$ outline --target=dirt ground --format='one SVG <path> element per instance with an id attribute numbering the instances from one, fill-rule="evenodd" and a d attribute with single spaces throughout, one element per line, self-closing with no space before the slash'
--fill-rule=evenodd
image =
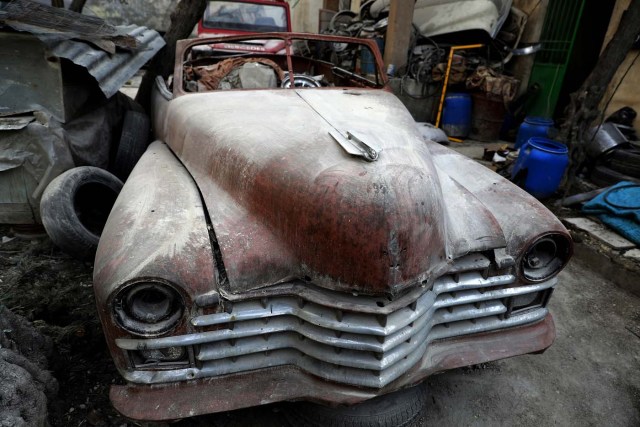
<path id="1" fill-rule="evenodd" d="M 561 282 L 551 300 L 551 310 L 555 317 L 558 336 L 553 346 L 542 355 L 531 355 L 455 370 L 428 379 L 429 395 L 426 409 L 416 425 L 493 426 L 497 425 L 640 426 L 640 299 L 621 289 L 591 271 L 588 266 L 575 259 L 561 275 Z M 52 246 L 47 238 L 6 240 L 14 235 L 8 227 L 0 227 L 0 267 L 0 303 L 26 317 L 55 342 L 56 352 L 50 366 L 59 383 L 58 399 L 50 404 L 50 422 L 53 427 L 89 426 L 122 427 L 139 425 L 121 418 L 111 407 L 108 398 L 109 385 L 122 382 L 111 361 L 96 317 L 91 282 L 92 265 L 73 260 Z M 288 426 L 284 413 L 287 403 L 184 420 L 173 425 L 179 426 Z"/>

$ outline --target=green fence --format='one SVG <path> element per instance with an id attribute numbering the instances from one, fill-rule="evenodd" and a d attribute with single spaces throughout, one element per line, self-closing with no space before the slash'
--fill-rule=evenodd
<path id="1" fill-rule="evenodd" d="M 585 0 L 550 0 L 541 37 L 543 48 L 537 53 L 528 85 L 539 84 L 541 89 L 528 112 L 531 115 L 551 117 L 555 109 L 565 76 L 568 62 L 572 52 L 575 39 L 584 8 Z"/>

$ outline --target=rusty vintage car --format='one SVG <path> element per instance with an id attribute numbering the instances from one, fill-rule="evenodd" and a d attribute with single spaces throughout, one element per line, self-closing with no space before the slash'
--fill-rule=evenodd
<path id="1" fill-rule="evenodd" d="M 193 55 L 197 47 L 220 39 L 189 39 L 178 43 L 174 75 L 156 80 L 152 118 L 156 138 L 134 169 L 116 201 L 101 238 L 95 262 L 94 285 L 98 309 L 112 356 L 127 385 L 113 385 L 110 397 L 118 412 L 138 420 L 168 420 L 282 401 L 305 401 L 320 405 L 346 407 L 397 393 L 440 371 L 545 350 L 555 339 L 555 327 L 547 306 L 559 273 L 572 255 L 571 237 L 553 214 L 527 193 L 483 166 L 421 136 L 411 115 L 389 89 L 380 54 L 372 41 L 307 34 L 261 34 L 259 38 L 284 41 L 286 54 L 214 51 L 207 56 Z M 362 74 L 362 61 L 375 58 L 374 74 Z M 233 36 L 223 40 L 245 42 L 249 36 Z"/>

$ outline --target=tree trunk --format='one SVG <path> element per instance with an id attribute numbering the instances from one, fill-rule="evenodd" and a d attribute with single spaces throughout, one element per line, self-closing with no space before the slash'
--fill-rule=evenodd
<path id="1" fill-rule="evenodd" d="M 567 120 L 563 126 L 561 136 L 570 148 L 571 162 L 567 177 L 567 184 L 565 188 L 565 196 L 569 192 L 578 169 L 585 159 L 584 144 L 588 129 L 594 125 L 594 120 L 600 119 L 599 105 L 609 84 L 631 48 L 638 33 L 638 22 L 640 22 L 640 0 L 632 0 L 628 8 L 624 13 L 615 34 L 601 55 L 596 65 L 579 90 L 571 94 L 571 102 L 567 116 Z"/>
<path id="2" fill-rule="evenodd" d="M 64 8 L 64 0 L 51 0 L 51 6 L 54 7 L 60 8 Z"/>
<path id="3" fill-rule="evenodd" d="M 148 69 L 143 78 L 135 100 L 139 103 L 148 111 L 150 101 L 151 89 L 155 79 L 159 75 L 166 77 L 172 73 L 174 67 L 176 46 L 176 42 L 189 36 L 194 27 L 203 15 L 206 5 L 206 0 L 181 0 L 176 7 L 175 11 L 171 14 L 171 23 L 164 37 L 166 45 L 154 58 L 151 62 Z"/>
<path id="4" fill-rule="evenodd" d="M 84 7 L 87 0 L 73 0 L 69 8 L 69 10 L 79 13 L 82 13 L 82 11 Z"/>

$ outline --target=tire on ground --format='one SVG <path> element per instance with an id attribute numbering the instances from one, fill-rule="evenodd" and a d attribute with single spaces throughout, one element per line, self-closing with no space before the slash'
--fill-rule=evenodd
<path id="1" fill-rule="evenodd" d="M 122 131 L 112 170 L 114 174 L 123 181 L 125 181 L 148 146 L 148 140 L 150 124 L 149 120 L 146 114 L 135 111 L 127 111 L 124 119 Z"/>
<path id="2" fill-rule="evenodd" d="M 610 168 L 602 165 L 598 165 L 591 172 L 590 176 L 590 180 L 595 184 L 601 187 L 605 187 L 613 185 L 621 181 L 629 181 L 633 182 L 640 183 L 640 179 L 639 179 L 625 175 Z"/>
<path id="3" fill-rule="evenodd" d="M 323 427 L 397 427 L 409 425 L 422 411 L 426 404 L 426 387 L 424 383 L 419 385 L 374 398 L 359 404 L 348 407 L 330 407 L 308 402 L 298 402 L 291 405 L 285 413 L 292 425 Z"/>
<path id="4" fill-rule="evenodd" d="M 46 189 L 43 195 L 40 206 L 42 222 L 48 234 L 56 246 L 75 258 L 82 260 L 90 260 L 94 257 L 100 236 L 112 207 L 123 185 L 119 179 L 110 173 L 102 169 L 89 166 L 83 166 L 68 170 L 53 180 Z"/>
<path id="5" fill-rule="evenodd" d="M 610 168 L 622 174 L 637 178 L 640 178 L 640 151 L 633 149 L 615 149 L 610 155 L 608 159 L 609 165 Z"/>

